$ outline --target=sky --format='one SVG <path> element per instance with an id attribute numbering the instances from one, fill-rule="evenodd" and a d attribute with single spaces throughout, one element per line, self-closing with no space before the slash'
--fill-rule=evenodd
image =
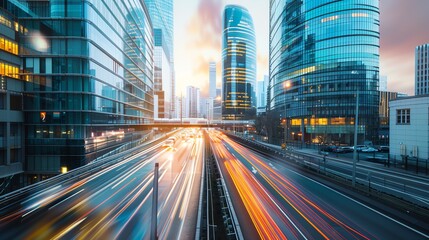
<path id="1" fill-rule="evenodd" d="M 269 40 L 269 0 L 174 0 L 174 20 L 175 28 L 174 32 L 176 84 L 176 92 L 178 96 L 185 91 L 186 86 L 192 85 L 200 88 L 203 97 L 208 95 L 209 61 L 217 62 L 217 87 L 221 87 L 221 48 L 222 26 L 222 12 L 226 4 L 236 4 L 246 7 L 249 11 L 254 21 L 257 46 L 257 80 L 262 80 L 264 75 L 268 75 Z M 429 42 L 429 0 L 380 0 L 380 75 L 388 76 L 388 90 L 402 92 L 414 96 L 414 50 L 416 46 Z"/>

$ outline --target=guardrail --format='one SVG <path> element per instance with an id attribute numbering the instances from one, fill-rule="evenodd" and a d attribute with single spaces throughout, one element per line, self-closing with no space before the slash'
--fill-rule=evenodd
<path id="1" fill-rule="evenodd" d="M 223 221 L 228 239 L 244 239 L 240 225 L 236 214 L 234 209 L 230 195 L 225 183 L 224 177 L 220 169 L 219 163 L 214 154 L 211 154 L 211 159 L 212 157 L 215 163 L 216 173 L 220 174 L 216 181 L 216 186 L 209 185 L 212 192 L 214 187 L 216 187 L 219 194 L 220 194 L 222 206 Z M 209 140 L 207 140 L 210 147 L 211 153 L 213 153 L 213 146 L 209 142 Z M 216 239 L 216 236 L 210 236 L 209 234 L 208 239 Z M 208 139 L 208 137 L 205 138 Z"/>

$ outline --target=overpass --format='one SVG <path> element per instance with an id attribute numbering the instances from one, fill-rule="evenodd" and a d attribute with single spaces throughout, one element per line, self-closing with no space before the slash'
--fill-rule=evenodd
<path id="1" fill-rule="evenodd" d="M 255 127 L 255 120 L 209 120 L 201 118 L 185 118 L 181 119 L 155 119 L 153 124 L 150 126 L 162 128 L 181 127 L 187 128 L 188 127 L 208 127 L 229 128 L 235 128 L 240 129 L 247 128 L 251 128 Z"/>

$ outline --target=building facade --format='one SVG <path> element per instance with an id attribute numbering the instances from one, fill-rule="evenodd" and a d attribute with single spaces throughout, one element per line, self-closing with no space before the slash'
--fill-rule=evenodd
<path id="1" fill-rule="evenodd" d="M 186 89 L 185 109 L 185 117 L 188 118 L 196 118 L 200 117 L 200 89 L 193 86 L 187 86 Z"/>
<path id="2" fill-rule="evenodd" d="M 23 180 L 23 173 L 25 164 L 24 159 L 24 117 L 23 106 L 24 102 L 23 98 L 24 82 L 19 76 L 21 60 L 19 56 L 20 52 L 20 45 L 16 37 L 20 31 L 24 34 L 27 30 L 22 27 L 11 14 L 7 12 L 0 5 L 0 195 L 11 191 L 20 187 Z"/>
<path id="3" fill-rule="evenodd" d="M 266 109 L 267 96 L 266 94 L 269 80 L 268 76 L 265 75 L 263 80 L 258 81 L 257 84 L 256 93 L 257 91 L 256 97 L 257 95 L 257 113 L 258 115 L 264 113 L 265 113 Z"/>
<path id="4" fill-rule="evenodd" d="M 392 92 L 380 91 L 379 96 L 380 96 L 379 105 L 379 123 L 378 138 L 378 142 L 376 142 L 376 144 L 385 146 L 389 144 L 389 140 L 390 134 L 389 135 L 390 113 L 390 107 L 389 105 L 390 101 L 394 100 L 398 98 L 398 93 L 396 92 Z"/>
<path id="5" fill-rule="evenodd" d="M 289 130 L 286 139 L 311 143 L 338 143 L 353 144 L 356 101 L 359 90 L 359 118 L 358 143 L 368 140 L 375 140 L 377 136 L 378 116 L 379 48 L 379 0 L 324 1 L 298 0 L 287 1 L 274 0 L 270 3 L 270 46 L 269 69 L 270 75 L 268 107 L 271 112 L 276 115 L 280 129 L 286 126 Z M 285 126 L 280 126 L 280 121 L 286 122 Z M 284 138 L 279 133 L 276 138 Z"/>
<path id="6" fill-rule="evenodd" d="M 416 47 L 415 52 L 415 95 L 424 95 L 429 94 L 429 44 L 425 44 L 420 46 Z"/>
<path id="7" fill-rule="evenodd" d="M 154 94 L 158 96 L 158 114 L 155 118 L 174 118 L 175 114 L 175 92 L 174 57 L 173 32 L 174 28 L 173 13 L 173 0 L 144 0 L 148 10 L 153 25 L 154 37 L 154 89 L 155 93 Z"/>
<path id="8" fill-rule="evenodd" d="M 216 100 L 216 66 L 216 62 L 210 62 L 209 65 L 209 97 L 207 100 L 209 106 L 211 106 L 208 111 L 209 111 L 207 114 L 207 119 L 209 120 L 213 120 L 214 112 L 214 103 Z"/>
<path id="9" fill-rule="evenodd" d="M 217 88 L 216 91 L 216 96 L 213 102 L 213 120 L 222 120 L 222 96 L 221 89 Z"/>
<path id="10" fill-rule="evenodd" d="M 244 120 L 255 119 L 256 115 L 256 98 L 255 94 L 256 80 L 256 47 L 253 21 L 247 9 L 236 5 L 227 5 L 224 10 L 223 17 L 222 52 L 222 60 L 223 98 L 222 115 L 224 120 Z"/>
<path id="11" fill-rule="evenodd" d="M 55 175 L 65 168 L 69 170 L 80 166 L 125 143 L 142 136 L 149 124 L 153 123 L 153 38 L 152 27 L 147 10 L 141 2 L 130 7 L 127 1 L 112 1 L 94 0 L 84 1 L 65 0 L 61 1 L 19 1 L 2 1 L 2 7 L 14 16 L 20 29 L 17 35 L 22 46 L 20 50 L 21 66 L 19 78 L 24 81 L 24 101 L 23 105 L 25 137 L 25 169 L 29 183 Z"/>
<path id="12" fill-rule="evenodd" d="M 216 62 L 210 62 L 209 65 L 209 98 L 215 99 L 216 97 Z"/>
<path id="13" fill-rule="evenodd" d="M 399 98 L 390 102 L 390 136 L 389 141 L 391 162 L 397 161 L 399 160 L 403 162 L 407 161 L 416 163 L 416 158 L 424 162 L 424 161 L 429 159 L 429 95 L 420 95 L 418 96 Z"/>

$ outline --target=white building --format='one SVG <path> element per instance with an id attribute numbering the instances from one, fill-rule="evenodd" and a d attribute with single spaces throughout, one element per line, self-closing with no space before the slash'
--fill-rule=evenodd
<path id="1" fill-rule="evenodd" d="M 204 115 L 207 115 L 206 118 L 212 121 L 214 114 L 213 110 L 214 112 L 213 104 L 217 96 L 216 95 L 216 62 L 210 62 L 209 65 L 209 96 L 207 99 L 205 104 L 209 104 L 211 107 L 207 110 L 210 112 L 206 112 L 202 111 L 203 116 Z"/>
<path id="2" fill-rule="evenodd" d="M 425 44 L 420 46 L 416 47 L 415 52 L 415 95 L 422 95 L 429 94 L 429 44 Z"/>
<path id="3" fill-rule="evenodd" d="M 400 98 L 390 101 L 390 139 L 389 143 L 390 147 L 390 159 L 403 160 L 407 156 L 408 159 L 415 157 L 424 161 L 428 159 L 429 153 L 429 95 L 421 95 L 412 97 Z"/>
<path id="4" fill-rule="evenodd" d="M 193 86 L 188 86 L 186 89 L 186 97 L 184 105 L 185 109 L 185 117 L 190 118 L 195 118 L 199 117 L 200 111 L 200 92 L 199 88 L 197 88 Z"/>
<path id="5" fill-rule="evenodd" d="M 210 62 L 209 65 L 209 98 L 215 99 L 216 97 L 216 62 Z"/>

